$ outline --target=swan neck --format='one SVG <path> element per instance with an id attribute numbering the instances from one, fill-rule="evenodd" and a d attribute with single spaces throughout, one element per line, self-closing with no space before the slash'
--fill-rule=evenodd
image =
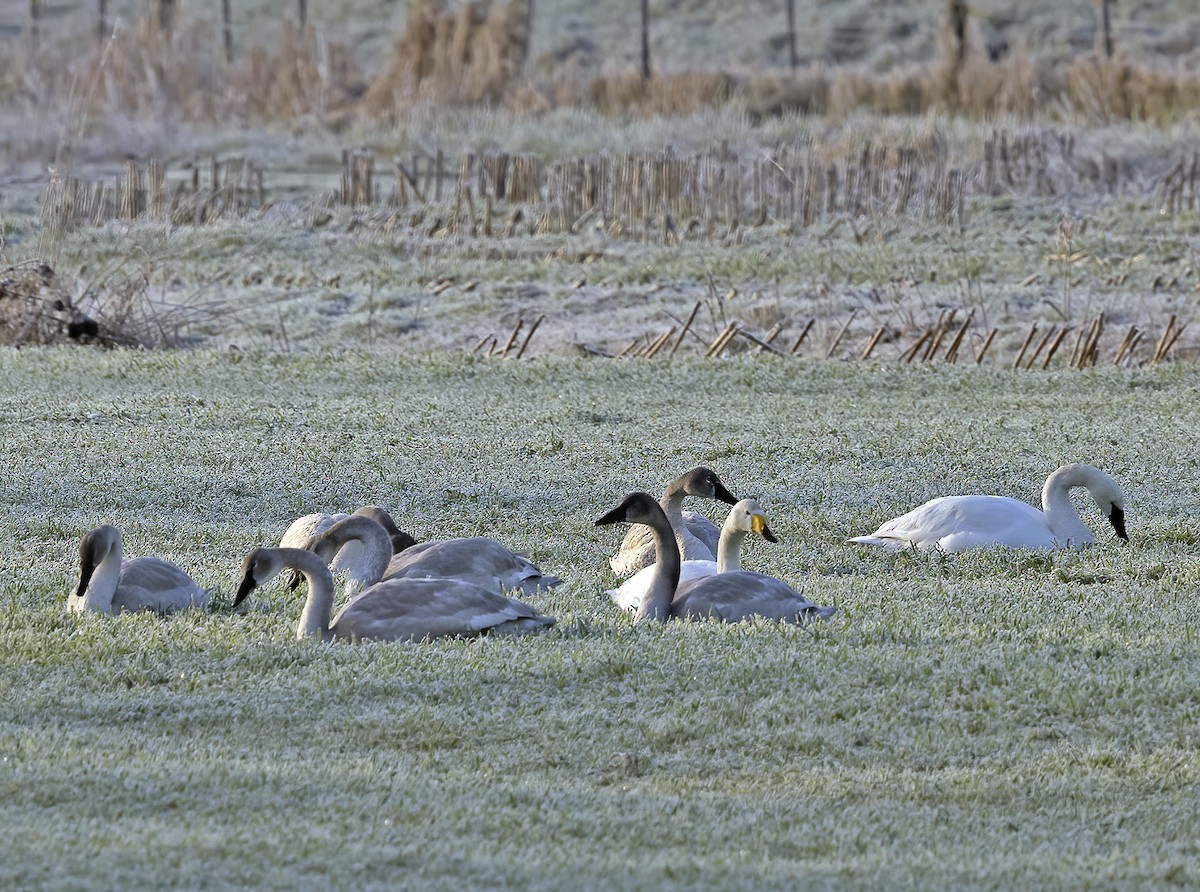
<path id="1" fill-rule="evenodd" d="M 671 527 L 665 516 L 656 518 L 649 524 L 654 542 L 656 559 L 650 584 L 643 596 L 635 621 L 652 620 L 665 623 L 670 617 L 672 602 L 679 582 L 681 566 L 680 550 Z"/>
<path id="2" fill-rule="evenodd" d="M 1094 542 L 1094 535 L 1089 527 L 1083 522 L 1070 498 L 1070 492 L 1074 487 L 1087 484 L 1075 474 L 1069 472 L 1074 469 L 1068 468 L 1060 469 L 1049 476 L 1044 486 L 1042 495 L 1043 511 L 1046 517 L 1046 522 L 1055 538 L 1061 545 L 1079 545 Z"/>
<path id="3" fill-rule="evenodd" d="M 320 557 L 310 552 L 298 551 L 291 559 L 292 567 L 305 577 L 308 587 L 308 593 L 299 623 L 297 637 L 301 639 L 309 637 L 327 637 L 334 598 L 332 578 L 326 566 Z"/>
<path id="4" fill-rule="evenodd" d="M 113 602 L 119 584 L 123 555 L 123 548 L 120 540 L 115 538 L 99 563 L 95 565 L 82 596 L 80 609 L 84 611 L 111 612 Z"/>
<path id="5" fill-rule="evenodd" d="M 741 553 L 746 534 L 744 530 L 728 528 L 723 528 L 718 544 L 717 565 L 717 573 L 723 573 L 741 570 Z"/>

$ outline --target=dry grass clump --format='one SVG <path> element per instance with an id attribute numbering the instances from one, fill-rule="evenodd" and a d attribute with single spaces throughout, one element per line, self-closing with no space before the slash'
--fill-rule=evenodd
<path id="1" fill-rule="evenodd" d="M 144 165 L 137 161 L 128 161 L 124 173 L 110 181 L 99 180 L 87 182 L 53 168 L 42 204 L 41 219 L 48 232 L 59 233 L 83 225 L 100 225 L 115 220 L 166 220 L 176 225 L 197 225 L 221 219 L 236 219 L 263 208 L 266 202 L 262 169 L 243 158 L 235 157 L 219 161 L 214 158 L 205 166 L 191 165 L 184 177 L 168 182 L 166 167 L 154 158 Z"/>
<path id="2" fill-rule="evenodd" d="M 503 98 L 519 74 L 529 48 L 530 0 L 510 0 L 506 3 L 492 3 L 482 0 L 454 3 L 444 0 L 411 0 L 404 33 L 395 44 L 388 69 L 374 80 L 363 99 L 361 110 L 369 116 L 392 116 L 408 101 L 418 96 L 457 104 L 496 103 Z"/>
<path id="3" fill-rule="evenodd" d="M 334 113 L 344 110 L 367 90 L 366 81 L 354 65 L 347 44 L 321 39 L 311 25 L 301 29 L 285 19 L 276 48 L 270 51 L 260 46 L 251 47 L 244 61 L 228 72 L 228 94 L 229 112 L 243 119 L 261 118 L 286 120 L 311 114 Z"/>

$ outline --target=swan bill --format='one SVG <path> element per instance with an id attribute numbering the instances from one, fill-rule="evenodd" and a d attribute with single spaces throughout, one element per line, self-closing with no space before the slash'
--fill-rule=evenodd
<path id="1" fill-rule="evenodd" d="M 1115 531 L 1116 535 L 1123 540 L 1128 541 L 1128 537 L 1125 525 L 1125 517 L 1123 509 L 1121 507 L 1114 505 L 1108 518 Z"/>

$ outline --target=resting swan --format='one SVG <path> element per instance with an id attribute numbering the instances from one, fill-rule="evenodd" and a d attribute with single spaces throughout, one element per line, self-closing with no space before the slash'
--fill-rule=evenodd
<path id="1" fill-rule="evenodd" d="M 781 580 L 761 574 L 737 570 L 699 578 L 680 585 L 680 556 L 671 525 L 660 505 L 648 493 L 636 492 L 630 494 L 616 507 L 594 522 L 599 526 L 621 522 L 646 524 L 651 528 L 656 552 L 656 559 L 650 584 L 638 608 L 635 621 L 655 620 L 663 623 L 672 618 L 714 619 L 726 622 L 736 622 L 756 616 L 785 622 L 798 623 L 814 618 L 826 618 L 836 611 L 836 607 L 821 607 L 809 601 Z"/>
<path id="2" fill-rule="evenodd" d="M 684 560 L 714 560 L 719 547 L 719 529 L 703 515 L 681 509 L 683 500 L 687 495 L 719 500 L 732 505 L 738 501 L 724 486 L 714 471 L 704 467 L 696 467 L 676 478 L 665 488 L 660 504 L 670 523 Z M 636 526 L 627 532 L 617 552 L 610 560 L 611 569 L 619 576 L 628 576 L 653 563 L 655 559 L 655 546 L 649 529 L 643 526 Z"/>
<path id="3" fill-rule="evenodd" d="M 778 541 L 767 525 L 766 516 L 755 499 L 743 499 L 731 508 L 721 529 L 716 561 L 706 560 L 685 560 L 681 562 L 680 583 L 698 578 L 741 569 L 741 550 L 745 537 L 752 532 L 760 535 L 769 542 L 774 543 Z M 650 587 L 655 565 L 651 564 L 636 573 L 617 588 L 606 592 L 617 606 L 630 612 L 636 613 L 646 592 Z"/>
<path id="4" fill-rule="evenodd" d="M 949 553 L 975 548 L 1000 547 L 1035 549 L 1080 548 L 1095 543 L 1093 531 L 1082 520 L 1069 498 L 1070 489 L 1079 486 L 1086 487 L 1120 539 L 1128 540 L 1124 522 L 1124 495 L 1118 483 L 1106 473 L 1086 464 L 1075 463 L 1062 466 L 1049 475 L 1043 487 L 1041 511 L 1022 501 L 1006 497 L 983 495 L 950 496 L 934 499 L 903 515 L 886 522 L 873 535 L 850 538 L 847 542 L 880 546 L 892 552 L 911 547 L 924 551 L 936 549 Z"/>
<path id="5" fill-rule="evenodd" d="M 123 546 L 121 533 L 115 526 L 103 525 L 84 535 L 79 547 L 81 572 L 78 584 L 68 598 L 68 609 L 73 612 L 93 611 L 111 613 L 146 610 L 167 613 L 191 607 L 206 607 L 211 599 L 211 591 L 204 590 L 177 564 L 158 558 L 146 557 L 123 560 Z"/>
<path id="6" fill-rule="evenodd" d="M 308 550 L 285 548 L 260 548 L 250 553 L 243 562 L 241 581 L 233 605 L 238 606 L 253 589 L 264 584 L 285 569 L 295 569 L 306 577 L 309 589 L 296 637 L 417 641 L 448 637 L 465 637 L 483 634 L 520 634 L 552 627 L 556 620 L 523 603 L 455 579 L 408 579 L 386 580 L 371 586 L 349 602 L 331 622 L 334 591 L 332 574 L 320 556 Z"/>

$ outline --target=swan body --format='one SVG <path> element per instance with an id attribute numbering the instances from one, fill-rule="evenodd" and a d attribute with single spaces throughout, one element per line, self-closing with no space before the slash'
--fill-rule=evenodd
<path id="1" fill-rule="evenodd" d="M 404 641 L 420 641 L 448 637 L 466 637 L 484 634 L 521 634 L 551 627 L 556 619 L 537 612 L 533 607 L 460 580 L 443 578 L 382 580 L 355 597 L 331 620 L 334 592 L 333 577 L 321 556 L 309 550 L 285 548 L 260 548 L 250 553 L 243 562 L 241 580 L 234 602 L 235 608 L 257 587 L 265 584 L 284 569 L 295 569 L 307 579 L 309 590 L 297 632 L 297 638 Z"/>
<path id="2" fill-rule="evenodd" d="M 651 528 L 656 552 L 656 558 L 650 582 L 637 609 L 636 621 L 667 621 L 671 619 L 713 619 L 726 622 L 735 622 L 758 617 L 793 623 L 801 623 L 814 618 L 826 618 L 836 611 L 836 607 L 822 607 L 809 601 L 782 581 L 765 575 L 738 570 L 702 577 L 680 585 L 681 560 L 673 529 L 661 505 L 646 493 L 636 492 L 630 494 L 618 505 L 596 521 L 597 526 L 621 522 L 645 524 Z"/>
<path id="3" fill-rule="evenodd" d="M 83 537 L 79 548 L 81 569 L 79 582 L 68 598 L 68 609 L 73 612 L 91 611 L 113 613 L 147 610 L 165 614 L 186 608 L 207 606 L 211 599 L 211 591 L 203 590 L 178 564 L 158 558 L 146 557 L 124 560 L 122 538 L 118 528 L 104 524 Z"/>
<path id="4" fill-rule="evenodd" d="M 545 574 L 527 558 L 512 551 L 493 539 L 482 537 L 470 537 L 419 543 L 392 557 L 384 574 L 384 579 L 403 578 L 450 578 L 465 581 L 500 594 L 509 590 L 519 590 L 528 594 L 560 584 L 562 580 L 556 576 Z"/>
<path id="5" fill-rule="evenodd" d="M 695 512 L 683 512 L 682 501 L 687 495 L 718 500 L 733 505 L 738 501 L 724 486 L 715 472 L 705 467 L 696 467 L 679 476 L 665 487 L 660 504 L 671 526 L 683 559 L 688 560 L 715 560 L 719 544 L 719 530 L 710 520 Z M 656 554 L 653 536 L 646 526 L 634 526 L 625 536 L 618 551 L 610 560 L 611 569 L 619 576 L 629 576 L 654 563 Z"/>
<path id="6" fill-rule="evenodd" d="M 681 560 L 679 585 L 694 579 L 741 569 L 741 551 L 744 540 L 749 533 L 757 533 L 773 544 L 777 539 L 767 526 L 766 516 L 755 499 L 743 499 L 731 508 L 722 526 L 717 551 L 717 560 Z M 635 614 L 644 595 L 649 588 L 654 568 L 652 564 L 640 570 L 617 588 L 606 592 L 617 606 Z"/>
<path id="7" fill-rule="evenodd" d="M 1082 520 L 1070 500 L 1070 490 L 1081 485 L 1087 489 L 1120 538 L 1127 539 L 1124 521 L 1124 495 L 1118 483 L 1107 474 L 1089 465 L 1076 463 L 1062 466 L 1049 475 L 1043 487 L 1042 511 L 1022 501 L 1006 497 L 985 495 L 948 496 L 932 500 L 901 516 L 888 521 L 871 535 L 851 538 L 846 542 L 876 545 L 891 551 L 899 551 L 911 547 L 924 551 L 935 549 L 949 553 L 975 548 L 1006 547 L 1018 549 L 1043 549 L 1080 548 L 1095 543 L 1095 534 Z"/>

